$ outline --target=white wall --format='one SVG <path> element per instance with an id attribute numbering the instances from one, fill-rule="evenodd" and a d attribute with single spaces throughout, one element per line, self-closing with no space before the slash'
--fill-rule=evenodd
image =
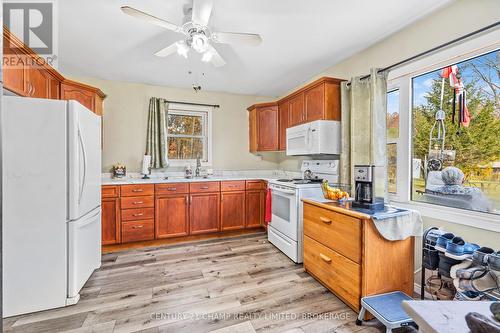
<path id="1" fill-rule="evenodd" d="M 108 172 L 114 163 L 122 163 L 126 165 L 128 171 L 140 171 L 140 165 L 145 151 L 147 122 L 149 101 L 150 97 L 161 97 L 169 100 L 195 102 L 221 105 L 213 113 L 213 167 L 217 169 L 277 169 L 277 156 L 273 154 L 264 154 L 263 158 L 248 152 L 248 113 L 246 108 L 254 103 L 271 100 L 270 98 L 235 94 L 203 91 L 196 93 L 191 89 L 185 89 L 112 81 L 81 77 L 74 77 L 75 80 L 98 87 L 108 96 L 104 101 L 104 115 L 103 119 L 104 129 L 103 138 L 104 142 L 102 155 L 103 163 L 103 172 Z"/>

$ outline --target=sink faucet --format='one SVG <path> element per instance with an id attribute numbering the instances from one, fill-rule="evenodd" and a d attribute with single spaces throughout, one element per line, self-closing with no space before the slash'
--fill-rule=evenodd
<path id="1" fill-rule="evenodd" d="M 197 157 L 196 162 L 195 177 L 199 177 L 201 172 L 201 162 L 199 157 Z"/>

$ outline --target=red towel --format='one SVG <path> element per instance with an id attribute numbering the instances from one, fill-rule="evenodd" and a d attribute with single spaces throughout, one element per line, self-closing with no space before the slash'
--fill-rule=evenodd
<path id="1" fill-rule="evenodd" d="M 266 195 L 265 212 L 265 222 L 269 224 L 271 222 L 272 212 L 272 198 L 271 189 L 269 188 L 268 187 Z"/>

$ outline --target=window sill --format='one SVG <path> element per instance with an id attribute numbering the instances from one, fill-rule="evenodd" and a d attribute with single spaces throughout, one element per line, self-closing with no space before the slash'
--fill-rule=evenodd
<path id="1" fill-rule="evenodd" d="M 397 207 L 418 210 L 424 218 L 430 218 L 444 221 L 445 222 L 455 223 L 472 227 L 496 232 L 500 232 L 500 218 L 498 215 L 464 210 L 461 209 L 411 201 L 412 202 L 401 202 L 393 201 L 390 203 Z"/>

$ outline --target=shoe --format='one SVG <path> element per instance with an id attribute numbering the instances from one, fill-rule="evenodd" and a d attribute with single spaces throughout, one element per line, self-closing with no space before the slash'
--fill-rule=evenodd
<path id="1" fill-rule="evenodd" d="M 459 289 L 466 291 L 473 291 L 482 293 L 491 291 L 500 288 L 499 281 L 500 277 L 493 272 L 494 271 L 490 271 L 480 277 L 473 279 L 459 279 Z"/>
<path id="2" fill-rule="evenodd" d="M 496 301 L 498 302 L 493 302 L 490 306 L 490 310 L 494 316 L 497 321 L 500 321 L 500 302 Z"/>
<path id="3" fill-rule="evenodd" d="M 434 230 L 430 230 L 427 234 L 425 242 L 426 247 L 434 249 L 435 245 L 436 245 L 437 239 L 445 233 L 445 231 L 438 229 L 432 229 Z"/>
<path id="4" fill-rule="evenodd" d="M 443 281 L 443 285 L 442 286 L 436 293 L 437 298 L 440 300 L 453 300 L 455 296 L 456 290 L 452 282 L 453 281 Z"/>
<path id="5" fill-rule="evenodd" d="M 481 300 L 481 293 L 472 291 L 457 291 L 455 295 L 454 300 L 459 301 L 476 301 Z"/>
<path id="6" fill-rule="evenodd" d="M 446 247 L 449 241 L 450 243 L 454 236 L 452 233 L 446 233 L 438 237 L 436 242 L 435 249 L 441 252 L 445 252 L 446 251 Z"/>
<path id="7" fill-rule="evenodd" d="M 467 325 L 472 333 L 500 333 L 500 325 L 497 323 L 491 320 L 487 317 L 481 314 L 474 312 L 466 314 L 465 318 Z"/>
<path id="8" fill-rule="evenodd" d="M 463 261 L 461 260 L 456 260 L 445 256 L 445 253 L 440 252 L 439 255 L 439 266 L 438 268 L 441 275 L 448 278 L 451 278 L 450 273 L 451 267 L 455 265 L 459 264 Z"/>
<path id="9" fill-rule="evenodd" d="M 494 250 L 490 248 L 486 247 L 481 247 L 474 252 L 472 258 L 472 262 L 473 262 L 475 266 L 486 266 L 487 264 L 488 255 L 494 253 Z"/>
<path id="10" fill-rule="evenodd" d="M 423 249 L 423 264 L 426 269 L 433 270 L 437 269 L 439 265 L 439 251 L 436 250 L 432 247 L 427 247 Z"/>
<path id="11" fill-rule="evenodd" d="M 473 267 L 465 268 L 461 268 L 456 270 L 455 274 L 455 278 L 471 280 L 483 277 L 488 271 L 486 267 L 482 266 L 471 266 Z M 450 274 L 451 276 L 451 271 Z"/>
<path id="12" fill-rule="evenodd" d="M 454 237 L 451 242 L 448 242 L 446 248 L 445 255 L 450 258 L 458 260 L 463 260 L 472 257 L 473 253 L 480 248 L 479 245 L 465 242 L 461 237 Z"/>
<path id="13" fill-rule="evenodd" d="M 488 267 L 492 270 L 499 271 L 500 273 L 500 250 L 499 252 L 495 252 L 488 255 L 487 258 L 486 257 Z"/>
<path id="14" fill-rule="evenodd" d="M 425 291 L 434 296 L 436 296 L 437 291 L 442 288 L 442 280 L 437 276 L 432 276 L 427 279 L 425 287 Z"/>
<path id="15" fill-rule="evenodd" d="M 471 262 L 473 261 L 465 260 L 460 263 L 452 266 L 451 265 L 450 272 L 450 277 L 454 279 L 457 278 L 457 271 L 461 269 L 466 269 L 471 267 L 473 263 Z"/>

